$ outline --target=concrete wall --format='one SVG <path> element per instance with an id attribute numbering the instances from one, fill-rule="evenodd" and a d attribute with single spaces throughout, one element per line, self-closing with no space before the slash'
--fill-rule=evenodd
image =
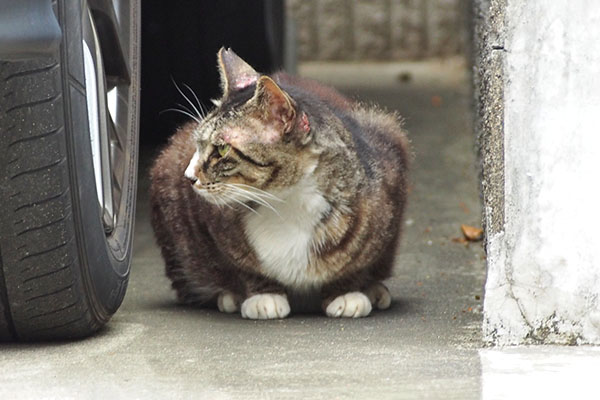
<path id="1" fill-rule="evenodd" d="M 464 54 L 467 42 L 467 17 L 469 0 L 287 0 L 288 15 L 295 21 L 298 41 L 298 55 L 300 60 L 390 60 L 407 59 Z"/>
<path id="2" fill-rule="evenodd" d="M 488 273 L 484 306 L 484 336 L 486 341 L 496 344 L 545 343 L 579 344 L 584 343 L 600 343 L 600 237 L 597 232 L 600 225 L 600 215 L 597 211 L 600 191 L 600 105 L 600 10 L 595 0 L 533 0 L 526 2 L 511 0 L 475 0 L 477 50 L 476 77 L 481 154 L 483 170 L 484 217 L 487 233 Z"/>

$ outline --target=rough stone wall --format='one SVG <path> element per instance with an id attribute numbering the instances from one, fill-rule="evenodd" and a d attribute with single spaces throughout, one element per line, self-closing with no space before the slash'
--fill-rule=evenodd
<path id="1" fill-rule="evenodd" d="M 487 342 L 500 345 L 529 344 L 600 344 L 600 241 L 597 231 L 600 224 L 600 213 L 596 212 L 600 189 L 596 183 L 600 169 L 598 124 L 600 104 L 600 53 L 590 51 L 600 40 L 600 12 L 594 0 L 568 1 L 531 0 L 526 3 L 509 0 L 476 0 L 474 9 L 476 46 L 475 83 L 477 90 L 479 142 L 481 150 L 488 269 L 484 303 L 483 335 Z"/>
<path id="2" fill-rule="evenodd" d="M 295 21 L 297 34 L 298 56 L 299 60 L 384 60 L 415 59 L 463 54 L 467 48 L 468 38 L 467 30 L 468 22 L 469 0 L 287 0 L 288 15 Z"/>
<path id="3" fill-rule="evenodd" d="M 483 224 L 488 237 L 501 233 L 504 228 L 504 98 L 505 15 L 506 0 L 480 0 L 474 2 L 473 16 L 474 24 L 474 68 L 473 73 L 474 83 L 477 142 L 479 151 L 480 170 L 482 175 L 481 186 L 484 207 Z"/>

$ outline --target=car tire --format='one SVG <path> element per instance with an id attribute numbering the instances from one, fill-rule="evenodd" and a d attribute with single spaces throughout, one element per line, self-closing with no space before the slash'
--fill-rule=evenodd
<path id="1" fill-rule="evenodd" d="M 85 337 L 97 331 L 116 312 L 125 295 L 130 267 L 137 181 L 140 9 L 140 0 L 121 2 L 57 0 L 53 6 L 62 31 L 62 41 L 58 55 L 41 59 L 0 63 L 0 340 L 49 340 Z"/>

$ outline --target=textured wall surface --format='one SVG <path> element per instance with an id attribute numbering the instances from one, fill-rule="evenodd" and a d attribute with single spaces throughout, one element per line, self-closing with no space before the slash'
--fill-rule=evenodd
<path id="1" fill-rule="evenodd" d="M 474 35 L 476 39 L 473 47 L 475 59 L 474 78 L 476 125 L 480 164 L 483 176 L 481 187 L 484 206 L 483 224 L 488 237 L 503 231 L 504 227 L 504 103 L 505 17 L 506 0 L 480 0 L 474 2 Z"/>
<path id="2" fill-rule="evenodd" d="M 288 14 L 296 22 L 299 60 L 384 60 L 415 59 L 436 56 L 445 56 L 465 53 L 467 39 L 467 20 L 469 0 L 287 0 Z"/>
<path id="3" fill-rule="evenodd" d="M 508 0 L 477 0 L 476 4 L 478 51 L 475 76 L 478 88 L 480 143 L 484 171 L 483 184 L 488 268 L 484 306 L 484 339 L 493 344 L 550 343 L 567 344 L 600 343 L 600 238 L 597 233 L 600 217 L 597 208 L 600 191 L 597 184 L 600 168 L 598 153 L 600 146 L 600 53 L 591 51 L 600 40 L 600 11 L 593 0 L 582 0 L 577 2 L 533 0 L 525 3 Z"/>

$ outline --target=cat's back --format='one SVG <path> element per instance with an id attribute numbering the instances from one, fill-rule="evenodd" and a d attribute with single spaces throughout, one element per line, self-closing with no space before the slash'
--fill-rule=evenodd
<path id="1" fill-rule="evenodd" d="M 354 102 L 343 95 L 333 88 L 311 79 L 288 74 L 284 72 L 278 72 L 273 76 L 278 84 L 292 94 L 292 97 L 298 100 L 312 101 L 315 107 L 314 100 L 316 100 L 324 105 L 341 110 L 349 110 L 353 107 Z"/>
<path id="2" fill-rule="evenodd" d="M 279 73 L 274 76 L 287 91 L 291 93 L 293 98 L 301 103 L 311 111 L 316 119 L 326 120 L 328 115 L 335 117 L 343 126 L 343 134 L 347 135 L 348 141 L 357 154 L 358 159 L 368 177 L 386 175 L 393 179 L 404 178 L 410 157 L 409 142 L 406 133 L 402 127 L 402 119 L 395 113 L 388 112 L 376 106 L 360 103 L 348 98 L 333 88 L 310 79 L 289 75 L 285 73 Z M 335 132 L 327 127 L 326 122 L 323 130 L 325 135 L 334 135 L 340 132 Z"/>

